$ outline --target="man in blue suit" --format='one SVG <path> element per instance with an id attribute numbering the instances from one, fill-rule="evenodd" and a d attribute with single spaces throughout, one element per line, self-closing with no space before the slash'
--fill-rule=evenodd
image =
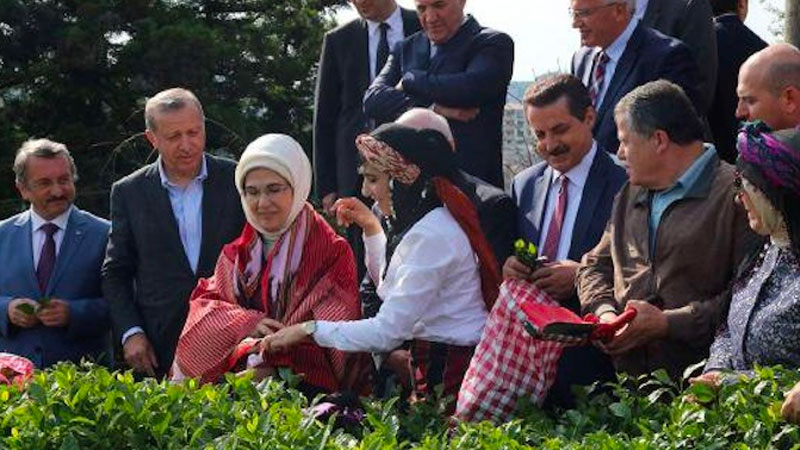
<path id="1" fill-rule="evenodd" d="M 513 70 L 513 41 L 508 35 L 482 26 L 472 17 L 464 15 L 465 0 L 414 0 L 423 31 L 410 36 L 396 46 L 383 69 L 366 92 L 364 100 L 364 112 L 380 124 L 393 121 L 411 107 L 431 107 L 436 112 L 446 117 L 453 132 L 458 150 L 456 158 L 460 168 L 498 187 L 503 187 L 502 159 L 502 123 L 506 92 Z"/>
<path id="2" fill-rule="evenodd" d="M 609 152 L 616 153 L 619 145 L 613 114 L 614 105 L 626 94 L 642 84 L 660 79 L 667 79 L 682 87 L 692 101 L 696 110 L 702 114 L 705 110 L 698 87 L 700 83 L 699 72 L 691 51 L 684 43 L 645 26 L 632 17 L 637 0 L 572 0 L 571 12 L 573 19 L 573 27 L 579 30 L 583 47 L 573 55 L 571 73 L 582 80 L 589 90 L 597 114 L 593 134 L 600 146 Z"/>
<path id="3" fill-rule="evenodd" d="M 14 164 L 17 188 L 23 198 L 32 204 L 30 209 L 0 222 L 0 342 L 0 350 L 27 357 L 40 369 L 61 361 L 79 362 L 84 357 L 110 366 L 112 360 L 109 311 L 101 292 L 100 270 L 105 253 L 109 222 L 74 207 L 76 170 L 73 159 L 63 144 L 44 139 L 26 141 L 18 151 Z"/>
<path id="4" fill-rule="evenodd" d="M 513 256 L 508 258 L 503 269 L 504 277 L 528 279 L 564 305 L 577 313 L 580 309 L 575 287 L 575 278 L 580 259 L 599 242 L 610 215 L 615 195 L 627 179 L 625 172 L 592 137 L 592 128 L 596 115 L 586 88 L 575 76 L 561 74 L 538 81 L 527 90 L 524 100 L 526 116 L 538 141 L 536 149 L 544 161 L 523 171 L 514 178 L 511 193 L 519 211 L 518 225 L 522 239 L 535 244 L 549 261 L 541 268 L 533 272 Z M 565 350 L 559 362 L 557 379 L 548 396 L 549 403 L 561 406 L 572 406 L 571 386 L 575 384 L 587 385 L 597 380 L 613 379 L 614 372 L 609 358 L 593 347 L 577 347 Z"/>

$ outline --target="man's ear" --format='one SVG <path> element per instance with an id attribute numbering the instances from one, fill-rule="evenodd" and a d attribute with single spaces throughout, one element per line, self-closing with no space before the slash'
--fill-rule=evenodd
<path id="1" fill-rule="evenodd" d="M 786 113 L 791 114 L 797 114 L 800 110 L 800 91 L 797 87 L 791 86 L 787 86 L 782 92 L 780 96 L 779 100 Z"/>
<path id="2" fill-rule="evenodd" d="M 151 130 L 147 129 L 145 131 L 145 136 L 146 138 L 150 143 L 154 150 L 158 148 L 157 142 L 157 138 Z"/>
<path id="3" fill-rule="evenodd" d="M 655 149 L 657 153 L 661 153 L 666 150 L 669 146 L 670 142 L 669 136 L 666 131 L 658 129 L 655 130 L 650 138 L 654 143 Z"/>
<path id="4" fill-rule="evenodd" d="M 584 118 L 583 123 L 591 129 L 594 127 L 597 114 L 595 108 L 591 105 L 586 107 L 584 114 Z"/>

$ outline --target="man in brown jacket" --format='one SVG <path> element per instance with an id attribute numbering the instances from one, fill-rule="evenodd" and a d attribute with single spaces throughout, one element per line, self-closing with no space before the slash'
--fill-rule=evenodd
<path id="1" fill-rule="evenodd" d="M 746 214 L 734 202 L 734 168 L 718 158 L 712 145 L 703 144 L 703 125 L 688 98 L 679 86 L 660 79 L 634 89 L 615 106 L 615 118 L 621 143 L 618 155 L 628 171 L 630 182 L 624 186 L 616 198 L 610 220 L 598 245 L 583 257 L 576 281 L 582 308 L 608 322 L 628 306 L 637 309 L 637 317 L 603 347 L 614 359 L 617 370 L 637 375 L 663 367 L 674 377 L 680 377 L 685 368 L 707 356 L 709 347 L 729 301 L 731 281 L 742 259 L 757 242 L 747 225 Z"/>

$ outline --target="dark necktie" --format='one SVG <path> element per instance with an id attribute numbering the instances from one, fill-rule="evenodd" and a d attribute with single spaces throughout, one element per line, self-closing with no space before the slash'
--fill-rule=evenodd
<path id="1" fill-rule="evenodd" d="M 561 185 L 558 192 L 558 196 L 554 212 L 549 225 L 547 237 L 541 254 L 545 256 L 551 261 L 556 261 L 563 223 L 564 221 L 568 197 L 568 179 L 565 175 L 561 175 Z"/>
<path id="2" fill-rule="evenodd" d="M 593 73 L 591 85 L 589 91 L 590 97 L 593 105 L 596 109 L 598 106 L 598 99 L 602 90 L 604 81 L 606 66 L 609 60 L 609 58 L 605 52 L 601 51 L 596 55 L 596 60 Z"/>
<path id="3" fill-rule="evenodd" d="M 36 271 L 38 281 L 41 292 L 45 292 L 55 264 L 56 256 L 56 247 L 54 237 L 55 232 L 59 230 L 58 226 L 52 223 L 46 223 L 39 228 L 46 233 L 46 237 L 40 255 Z"/>
<path id="4" fill-rule="evenodd" d="M 378 43 L 376 60 L 375 71 L 376 78 L 381 71 L 387 60 L 390 52 L 387 33 L 389 28 L 390 28 L 389 24 L 384 22 L 379 25 L 380 31 L 380 38 Z"/>

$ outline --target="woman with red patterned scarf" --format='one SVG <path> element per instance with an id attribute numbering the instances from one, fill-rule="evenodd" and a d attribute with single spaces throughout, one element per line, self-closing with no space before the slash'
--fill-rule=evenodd
<path id="1" fill-rule="evenodd" d="M 358 321 L 334 322 L 320 320 L 286 328 L 264 338 L 261 345 L 264 354 L 270 355 L 282 352 L 310 338 L 323 347 L 349 351 L 389 352 L 410 341 L 410 369 L 414 391 L 417 396 L 432 396 L 434 386 L 444 385 L 444 395 L 456 395 L 484 326 L 488 311 L 496 298 L 501 278 L 497 262 L 480 228 L 476 211 L 468 198 L 450 182 L 456 171 L 450 145 L 442 134 L 433 130 L 417 130 L 397 124 L 385 124 L 368 135 L 358 136 L 356 144 L 365 163 L 365 192 L 372 196 L 385 216 L 388 226 L 385 235 L 376 218 L 357 199 L 340 199 L 335 206 L 340 222 L 360 224 L 364 232 L 368 268 L 377 285 L 377 294 L 383 302 L 375 317 Z M 387 176 L 381 182 L 372 170 Z"/>
<path id="2" fill-rule="evenodd" d="M 360 310 L 353 254 L 345 239 L 337 235 L 306 201 L 310 191 L 311 166 L 301 146 L 288 135 L 269 134 L 256 139 L 246 148 L 236 168 L 235 177 L 247 221 L 240 237 L 223 248 L 212 277 L 200 280 L 191 297 L 189 314 L 178 344 L 172 371 L 174 379 L 197 378 L 205 382 L 215 382 L 226 372 L 252 369 L 258 379 L 288 370 L 302 377 L 301 389 L 309 394 L 337 391 L 351 387 L 348 377 L 353 378 L 361 372 L 356 361 L 364 355 L 349 355 L 308 342 L 293 349 L 262 356 L 253 353 L 259 338 L 286 326 L 313 320 L 341 321 L 360 319 Z"/>

